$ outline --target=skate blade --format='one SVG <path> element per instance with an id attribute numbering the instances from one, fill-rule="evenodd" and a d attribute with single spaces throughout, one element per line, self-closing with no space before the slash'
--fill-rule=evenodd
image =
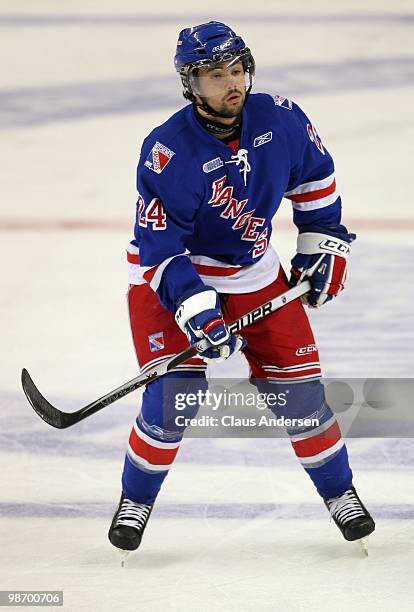
<path id="1" fill-rule="evenodd" d="M 125 567 L 125 564 L 130 553 L 130 551 L 126 550 L 121 550 L 120 548 L 121 563 L 121 567 Z"/>
<path id="2" fill-rule="evenodd" d="M 368 538 L 362 538 L 357 541 L 361 551 L 362 551 L 365 556 L 368 556 Z"/>

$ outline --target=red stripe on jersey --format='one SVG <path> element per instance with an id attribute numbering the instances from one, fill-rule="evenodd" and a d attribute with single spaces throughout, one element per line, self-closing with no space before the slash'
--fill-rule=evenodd
<path id="1" fill-rule="evenodd" d="M 136 254 L 133 254 L 127 251 L 127 260 L 129 263 L 138 264 L 139 266 L 140 262 L 140 256 Z"/>
<path id="2" fill-rule="evenodd" d="M 241 268 L 229 267 L 225 268 L 221 267 L 210 266 L 201 264 L 193 264 L 196 271 L 200 274 L 211 276 L 230 276 L 235 274 L 241 270 Z"/>
<path id="3" fill-rule="evenodd" d="M 158 266 L 156 266 L 147 271 L 143 274 L 143 278 L 149 283 L 151 282 L 158 268 Z"/>
<path id="4" fill-rule="evenodd" d="M 330 195 L 335 192 L 336 188 L 336 183 L 335 178 L 332 183 L 328 187 L 321 189 L 305 193 L 299 194 L 293 194 L 286 197 L 293 201 L 298 203 L 303 202 L 307 202 L 315 200 L 321 199 Z"/>
<path id="5" fill-rule="evenodd" d="M 230 276 L 235 274 L 240 271 L 241 267 L 232 267 L 230 266 L 225 268 L 200 264 L 194 264 L 195 270 L 200 274 L 212 276 Z M 140 256 L 137 254 L 133 254 L 127 251 L 127 261 L 130 263 L 140 265 Z M 147 282 L 151 282 L 156 270 L 156 267 L 144 273 L 144 277 Z"/>
<path id="6" fill-rule="evenodd" d="M 318 374 L 322 371 L 319 366 L 316 366 L 311 368 L 305 369 L 301 369 L 290 371 L 277 371 L 273 372 L 269 369 L 268 376 L 286 379 Z"/>
<path id="7" fill-rule="evenodd" d="M 151 464 L 154 465 L 164 465 L 167 467 L 171 465 L 174 460 L 179 448 L 173 449 L 161 449 L 151 445 L 139 437 L 134 429 L 132 429 L 129 440 L 129 445 L 136 455 L 143 458 Z"/>
<path id="8" fill-rule="evenodd" d="M 297 456 L 300 457 L 311 457 L 320 453 L 323 451 L 328 449 L 335 445 L 341 438 L 341 433 L 337 422 L 335 421 L 327 430 L 315 436 L 304 440 L 292 441 L 292 445 Z"/>

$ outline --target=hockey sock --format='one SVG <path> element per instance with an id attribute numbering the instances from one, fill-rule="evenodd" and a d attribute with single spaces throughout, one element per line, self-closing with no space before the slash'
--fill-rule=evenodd
<path id="1" fill-rule="evenodd" d="M 185 394 L 200 389 L 205 390 L 207 384 L 203 373 L 187 372 L 176 372 L 167 375 L 148 385 L 144 393 L 141 411 L 131 431 L 125 459 L 122 477 L 122 489 L 125 496 L 132 501 L 148 504 L 154 503 L 163 482 L 178 452 L 185 428 L 175 425 L 176 413 L 174 399 L 178 392 Z M 188 410 L 182 411 L 178 414 L 192 418 L 197 414 L 198 406 L 190 406 Z"/>
<path id="2" fill-rule="evenodd" d="M 300 426 L 286 427 L 295 453 L 304 469 L 310 477 L 321 497 L 325 500 L 340 495 L 352 485 L 352 472 L 349 464 L 347 450 L 335 416 L 326 401 L 323 385 L 318 381 L 287 385 L 283 385 L 283 390 L 288 390 L 288 400 L 285 408 L 277 408 L 277 416 L 283 416 L 287 419 L 310 419 L 314 424 L 307 426 Z M 274 389 L 274 385 L 264 381 L 260 381 L 260 389 L 269 392 L 269 387 Z"/>

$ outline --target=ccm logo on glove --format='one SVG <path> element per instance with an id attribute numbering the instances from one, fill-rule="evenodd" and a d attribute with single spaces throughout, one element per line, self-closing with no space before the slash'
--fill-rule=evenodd
<path id="1" fill-rule="evenodd" d="M 348 244 L 344 242 L 330 239 L 326 239 L 319 243 L 319 245 L 321 252 L 326 251 L 336 254 L 344 256 L 348 256 L 350 252 L 350 248 Z"/>
<path id="2" fill-rule="evenodd" d="M 356 235 L 349 233 L 346 227 L 342 225 L 329 227 L 313 224 L 300 229 L 297 244 L 297 254 L 293 257 L 291 273 L 289 284 L 293 286 L 308 278 L 311 282 L 311 291 L 303 297 L 302 301 L 311 307 L 318 307 L 335 297 L 343 290 L 347 272 L 347 259 L 350 252 L 350 244 L 356 239 Z"/>

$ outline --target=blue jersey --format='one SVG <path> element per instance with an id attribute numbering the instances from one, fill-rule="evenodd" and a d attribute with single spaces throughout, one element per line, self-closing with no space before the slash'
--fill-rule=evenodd
<path id="1" fill-rule="evenodd" d="M 279 270 L 279 261 L 271 245 L 272 221 L 284 196 L 292 201 L 294 223 L 299 227 L 315 222 L 328 225 L 340 223 L 341 201 L 336 188 L 333 160 L 321 141 L 312 123 L 298 106 L 286 98 L 259 93 L 250 95 L 243 109 L 242 128 L 238 150 L 234 150 L 211 134 L 198 122 L 192 105 L 185 106 L 162 125 L 153 130 L 143 143 L 137 174 L 138 197 L 135 236 L 127 249 L 131 284 L 149 283 L 166 309 L 174 313 L 182 300 L 211 286 L 221 293 L 245 293 L 264 288 L 276 278 Z"/>

